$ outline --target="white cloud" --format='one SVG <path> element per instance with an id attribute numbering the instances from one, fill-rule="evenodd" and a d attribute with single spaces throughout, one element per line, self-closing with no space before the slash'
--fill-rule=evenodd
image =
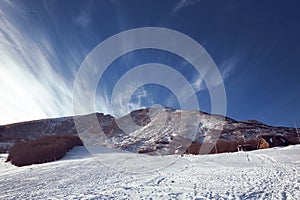
<path id="1" fill-rule="evenodd" d="M 92 2 L 88 1 L 84 8 L 82 10 L 79 14 L 79 15 L 74 18 L 74 23 L 79 26 L 83 28 L 87 27 L 90 23 L 91 19 L 91 3 Z"/>
<path id="2" fill-rule="evenodd" d="M 89 24 L 90 20 L 90 18 L 87 12 L 82 12 L 80 15 L 75 18 L 75 24 L 76 24 L 83 28 L 87 26 Z"/>
<path id="3" fill-rule="evenodd" d="M 50 59 L 55 57 L 55 53 L 47 40 L 46 36 L 34 40 L 26 35 L 19 26 L 18 19 L 15 19 L 8 10 L 10 5 L 2 2 L 0 9 L 0 92 L 1 90 L 0 107 L 1 112 L 0 119 L 0 124 L 4 124 L 28 120 L 68 115 L 72 115 L 72 90 L 66 86 L 66 81 L 52 64 L 56 64 L 55 60 Z"/>
<path id="4" fill-rule="evenodd" d="M 222 77 L 222 80 L 221 80 L 217 78 L 219 76 L 213 74 L 208 78 L 211 78 L 213 85 L 213 86 L 217 86 L 221 84 L 224 84 L 227 79 L 229 79 L 234 72 L 234 70 L 236 67 L 239 60 L 239 59 L 236 55 L 235 57 L 231 57 L 223 61 L 223 62 L 219 68 L 219 71 Z M 198 74 L 193 77 L 193 79 L 191 85 L 196 92 L 199 91 L 201 91 L 207 89 L 205 85 L 205 82 L 203 78 L 200 74 Z M 205 74 L 202 75 L 205 76 Z"/>
<path id="5" fill-rule="evenodd" d="M 154 103 L 147 91 L 144 87 L 138 87 L 139 84 L 136 82 L 128 80 L 125 87 L 121 88 L 113 88 L 117 90 L 115 90 L 113 95 L 111 99 L 110 106 L 111 110 L 107 112 L 114 116 L 119 117 L 123 116 L 134 110 L 145 108 L 145 106 L 143 103 L 152 105 Z M 108 96 L 106 95 L 100 94 L 102 95 L 100 96 Z M 97 98 L 100 99 L 102 98 Z"/>
<path id="6" fill-rule="evenodd" d="M 139 88 L 137 91 L 136 90 L 132 96 L 128 106 L 129 107 L 129 111 L 131 111 L 139 109 L 144 108 L 143 104 L 142 103 L 143 99 L 146 99 L 148 95 L 148 94 L 144 87 Z M 147 99 L 149 100 L 153 102 L 151 99 Z"/>
<path id="7" fill-rule="evenodd" d="M 194 80 L 191 85 L 194 90 L 196 91 L 200 91 L 206 88 L 204 86 L 204 81 L 202 77 L 200 76 L 202 75 L 198 75 L 194 77 Z"/>
<path id="8" fill-rule="evenodd" d="M 110 98 L 106 91 L 104 92 L 102 91 L 100 95 L 99 93 L 96 97 L 96 106 L 100 111 L 101 112 L 107 114 L 113 115 L 113 112 L 112 111 Z"/>
<path id="9" fill-rule="evenodd" d="M 232 57 L 225 60 L 220 67 L 221 74 L 223 78 L 223 80 L 226 80 L 233 74 L 234 70 L 237 66 L 240 59 L 238 56 L 234 56 L 236 57 Z"/>
<path id="10" fill-rule="evenodd" d="M 178 12 L 183 9 L 187 7 L 192 6 L 201 1 L 199 0 L 179 0 L 177 4 L 174 6 L 173 11 L 174 12 Z"/>

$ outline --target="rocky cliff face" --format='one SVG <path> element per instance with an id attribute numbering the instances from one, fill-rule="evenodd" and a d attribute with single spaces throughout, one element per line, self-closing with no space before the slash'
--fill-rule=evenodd
<path id="1" fill-rule="evenodd" d="M 151 109 L 143 109 L 135 111 L 123 117 L 116 119 L 109 115 L 104 115 L 100 113 L 76 117 L 76 119 L 85 119 L 86 123 L 80 129 L 79 135 L 85 144 L 95 146 L 99 145 L 126 150 L 132 152 L 145 153 L 153 155 L 192 153 L 216 153 L 233 151 L 237 151 L 238 149 L 251 150 L 259 148 L 258 139 L 263 138 L 268 142 L 270 147 L 279 146 L 283 146 L 299 143 L 299 139 L 295 128 L 279 127 L 269 126 L 258 121 L 250 120 L 241 122 L 225 117 L 197 111 L 188 111 L 176 110 L 169 108 L 153 108 Z M 71 134 L 76 135 L 78 134 L 73 117 L 62 117 L 64 118 L 47 119 L 0 126 L 0 151 L 8 151 L 13 144 L 21 140 L 32 140 L 47 135 Z M 97 124 L 92 124 L 92 117 L 97 117 Z M 99 124 L 104 133 L 102 133 L 96 128 Z"/>

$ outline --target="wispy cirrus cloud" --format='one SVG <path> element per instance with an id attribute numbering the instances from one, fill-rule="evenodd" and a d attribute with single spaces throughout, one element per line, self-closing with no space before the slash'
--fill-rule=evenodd
<path id="1" fill-rule="evenodd" d="M 192 6 L 198 3 L 199 2 L 201 1 L 199 0 L 179 0 L 175 5 L 172 11 L 174 12 L 178 12 L 187 7 Z"/>
<path id="2" fill-rule="evenodd" d="M 52 47 L 46 35 L 40 38 L 38 30 L 30 32 L 32 37 L 29 36 L 24 27 L 31 28 L 28 20 L 27 11 L 10 1 L 2 1 L 0 4 L 0 92 L 1 90 L 0 107 L 1 112 L 0 119 L 0 124 L 4 124 L 34 119 L 59 116 L 72 114 L 72 91 L 67 85 L 67 80 L 61 74 L 56 65 L 59 65 L 56 59 L 57 56 L 55 51 Z"/>
<path id="3" fill-rule="evenodd" d="M 234 72 L 237 67 L 239 61 L 239 57 L 235 56 L 236 57 L 231 57 L 223 61 L 219 68 L 219 71 L 222 77 L 222 80 L 218 79 L 216 75 L 215 77 L 213 73 L 211 77 L 208 78 L 211 78 L 214 85 L 212 86 L 217 86 L 221 84 L 224 84 L 226 80 L 230 78 Z M 194 76 L 192 81 L 191 85 L 196 92 L 199 91 L 204 90 L 206 89 L 205 82 L 203 78 L 200 74 L 196 74 L 198 75 Z"/>

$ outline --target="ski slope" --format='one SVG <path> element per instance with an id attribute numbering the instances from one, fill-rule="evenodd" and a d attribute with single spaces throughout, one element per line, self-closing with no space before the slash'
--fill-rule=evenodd
<path id="1" fill-rule="evenodd" d="M 103 164 L 93 156 L 83 147 L 77 147 L 70 151 L 64 159 L 49 163 L 27 166 L 19 168 L 4 162 L 8 154 L 0 154 L 0 199 L 300 199 L 300 145 L 247 152 L 241 152 L 210 155 L 201 155 L 169 156 L 159 157 L 157 162 L 172 163 L 150 172 L 143 172 L 138 169 L 135 162 L 126 162 L 119 158 L 125 153 L 110 153 L 106 152 L 101 154 L 116 160 L 120 160 L 119 164 L 114 167 Z M 140 160 L 145 163 L 145 170 L 152 162 L 144 162 L 147 157 Z M 123 162 L 126 166 L 125 172 L 121 167 Z"/>

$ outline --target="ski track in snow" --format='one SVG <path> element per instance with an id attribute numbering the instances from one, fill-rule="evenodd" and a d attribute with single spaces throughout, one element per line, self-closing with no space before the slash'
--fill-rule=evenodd
<path id="1" fill-rule="evenodd" d="M 0 199 L 300 199 L 300 177 L 299 173 L 300 167 L 300 145 L 281 148 L 277 148 L 247 152 L 241 152 L 199 156 L 187 155 L 177 158 L 176 162 L 162 169 L 143 174 L 135 172 L 135 165 L 130 166 L 131 173 L 116 170 L 100 163 L 82 147 L 75 147 L 63 160 L 37 165 L 33 165 L 19 168 L 4 162 L 8 154 L 0 154 Z M 166 156 L 162 159 L 174 159 L 174 156 Z"/>

